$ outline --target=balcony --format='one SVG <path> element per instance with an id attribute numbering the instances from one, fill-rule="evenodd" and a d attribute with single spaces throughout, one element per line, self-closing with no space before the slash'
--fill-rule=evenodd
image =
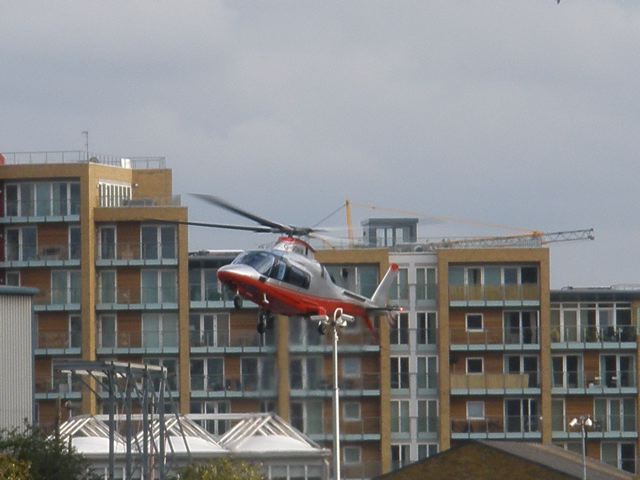
<path id="1" fill-rule="evenodd" d="M 0 262 L 0 268 L 23 268 L 27 267 L 31 268 L 44 267 L 80 267 L 80 245 L 71 245 L 65 244 L 55 245 L 43 245 L 39 246 L 22 244 L 20 247 L 8 247 L 6 259 Z"/>
<path id="2" fill-rule="evenodd" d="M 140 331 L 136 331 L 111 333 L 102 332 L 101 344 L 97 349 L 97 354 L 102 355 L 127 354 L 177 354 L 179 349 L 178 336 L 178 331 L 165 331 L 145 330 L 144 332 Z"/>
<path id="3" fill-rule="evenodd" d="M 362 417 L 358 419 L 346 419 L 341 414 L 340 425 L 340 441 L 380 441 L 380 417 Z M 296 416 L 291 418 L 291 424 L 311 437 L 314 441 L 323 442 L 329 442 L 333 440 L 333 420 L 329 412 L 323 418 L 313 422 L 314 424 L 307 418 L 307 428 L 304 428 L 304 419 Z"/>
<path id="4" fill-rule="evenodd" d="M 540 303 L 540 286 L 537 284 L 522 284 L 518 285 L 449 285 L 449 303 L 451 307 L 539 307 Z"/>
<path id="5" fill-rule="evenodd" d="M 585 394 L 589 395 L 610 394 L 637 394 L 636 378 L 636 374 L 635 370 L 621 370 L 617 371 L 602 372 L 598 371 L 564 371 L 552 373 L 552 394 L 566 395 L 567 394 Z"/>
<path id="6" fill-rule="evenodd" d="M 72 379 L 67 375 L 63 374 L 59 376 L 57 375 L 53 378 L 49 375 L 37 375 L 35 381 L 35 400 L 62 399 L 79 399 L 81 395 L 82 382 L 76 378 Z"/>
<path id="7" fill-rule="evenodd" d="M 244 330 L 234 328 L 232 332 L 226 331 L 190 331 L 190 345 L 192 354 L 221 353 L 271 353 L 275 352 L 275 339 L 274 330 L 267 330 L 264 335 L 258 334 L 255 328 Z"/>
<path id="8" fill-rule="evenodd" d="M 551 349 L 636 349 L 637 343 L 637 327 L 632 325 L 620 326 L 594 327 L 585 326 L 571 327 L 561 328 L 557 325 L 551 327 Z"/>
<path id="9" fill-rule="evenodd" d="M 268 375 L 246 374 L 241 376 L 223 375 L 191 375 L 191 399 L 210 398 L 254 398 L 275 397 L 277 393 L 277 375 Z"/>
<path id="10" fill-rule="evenodd" d="M 390 347 L 393 352 L 409 352 L 414 350 L 420 352 L 435 352 L 437 348 L 437 338 L 438 330 L 435 328 L 422 329 L 412 328 L 398 328 L 390 327 Z"/>
<path id="11" fill-rule="evenodd" d="M 397 372 L 392 371 L 391 376 L 390 385 L 393 396 L 403 397 L 409 394 L 411 390 L 416 390 L 418 395 L 437 395 L 438 381 L 438 377 L 435 371 L 436 367 L 434 366 L 433 371 L 427 371 L 419 373 L 413 372 Z"/>
<path id="12" fill-rule="evenodd" d="M 450 349 L 453 351 L 537 351 L 540 349 L 539 338 L 539 331 L 537 327 L 524 327 L 520 328 L 505 328 L 484 329 L 480 331 L 468 331 L 463 328 L 456 329 L 454 328 L 450 330 Z"/>
<path id="13" fill-rule="evenodd" d="M 96 248 L 96 266 L 101 267 L 124 266 L 177 266 L 178 262 L 177 257 L 177 247 L 174 243 L 152 244 L 136 242 L 118 242 L 117 245 L 101 245 Z"/>
<path id="14" fill-rule="evenodd" d="M 359 329 L 352 331 L 346 329 L 340 332 L 340 340 L 338 346 L 338 353 L 357 353 L 370 352 L 374 353 L 379 352 L 380 348 L 377 340 L 371 332 L 367 330 Z M 307 334 L 302 340 L 298 339 L 289 342 L 289 351 L 292 353 L 332 353 L 333 341 L 329 334 L 325 335 L 321 335 L 313 328 L 309 329 Z"/>
<path id="15" fill-rule="evenodd" d="M 333 393 L 333 380 L 331 376 L 320 376 L 314 379 L 309 378 L 305 378 L 299 375 L 291 374 L 290 379 L 290 397 L 295 398 L 318 397 L 331 397 Z M 380 396 L 380 374 L 361 374 L 360 376 L 351 378 L 343 378 L 339 377 L 338 386 L 339 384 L 341 398 L 349 397 Z"/>
<path id="16" fill-rule="evenodd" d="M 458 440 L 467 439 L 534 439 L 538 440 L 542 437 L 539 428 L 539 415 L 534 415 L 528 416 L 525 415 L 521 416 L 494 416 L 481 419 L 451 418 L 451 429 L 452 439 Z"/>
<path id="17" fill-rule="evenodd" d="M 204 297 L 201 291 L 201 286 L 198 284 L 190 286 L 190 309 L 194 310 L 203 309 L 234 309 L 233 298 L 236 292 L 231 292 L 225 289 L 218 290 L 218 285 L 209 285 L 205 287 Z M 248 308 L 252 308 L 251 305 L 246 305 L 243 309 Z"/>
<path id="18" fill-rule="evenodd" d="M 113 288 L 102 288 L 97 289 L 97 294 L 98 302 L 95 309 L 102 311 L 108 311 L 131 310 L 137 311 L 146 310 L 178 310 L 177 295 L 177 287 L 173 286 L 168 287 L 132 289 L 118 288 L 114 290 Z"/>
<path id="19" fill-rule="evenodd" d="M 42 292 L 35 296 L 33 300 L 35 312 L 50 311 L 80 311 L 81 305 L 81 294 L 82 292 L 80 288 L 62 288 L 60 289 L 52 289 L 51 292 Z"/>
<path id="20" fill-rule="evenodd" d="M 605 415 L 601 417 L 594 417 L 594 425 L 587 429 L 589 439 L 638 439 L 637 422 L 637 418 L 635 412 L 627 415 L 623 414 L 615 414 Z M 569 429 L 568 425 L 573 417 L 562 415 L 554 415 L 552 420 L 553 430 L 553 440 L 581 440 L 581 433 L 580 429 L 574 430 Z"/>
<path id="21" fill-rule="evenodd" d="M 538 372 L 530 372 L 526 373 L 464 374 L 453 374 L 450 376 L 451 384 L 451 395 L 494 395 L 517 394 L 540 395 L 540 390 L 539 377 Z"/>
<path id="22" fill-rule="evenodd" d="M 57 356 L 68 355 L 79 355 L 81 352 L 81 337 L 79 332 L 70 332 L 66 330 L 64 331 L 46 331 L 37 333 L 37 343 L 35 351 L 35 355 L 53 355 Z"/>

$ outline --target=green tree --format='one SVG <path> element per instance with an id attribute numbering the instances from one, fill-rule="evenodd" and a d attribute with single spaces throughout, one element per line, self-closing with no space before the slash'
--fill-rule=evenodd
<path id="1" fill-rule="evenodd" d="M 7 480 L 30 480 L 30 468 L 28 463 L 18 460 L 8 455 L 0 454 L 0 479 Z"/>
<path id="2" fill-rule="evenodd" d="M 11 457 L 20 463 L 29 465 L 30 480 L 93 480 L 99 478 L 91 472 L 89 462 L 81 455 L 76 452 L 55 436 L 50 437 L 36 427 L 27 426 L 22 429 L 0 431 L 0 453 Z"/>
<path id="3" fill-rule="evenodd" d="M 246 462 L 227 458 L 223 458 L 206 464 L 195 464 L 182 469 L 178 477 L 181 480 L 264 480 L 264 477 L 259 466 Z"/>

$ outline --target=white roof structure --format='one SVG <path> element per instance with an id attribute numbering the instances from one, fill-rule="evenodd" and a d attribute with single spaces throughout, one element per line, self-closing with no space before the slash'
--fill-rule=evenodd
<path id="1" fill-rule="evenodd" d="M 269 479 L 272 468 L 288 465 L 306 466 L 316 472 L 321 472 L 322 478 L 329 478 L 328 462 L 330 451 L 321 447 L 275 414 L 199 414 L 183 415 L 167 414 L 164 419 L 165 439 L 164 451 L 167 464 L 174 471 L 194 462 L 210 461 L 222 457 L 233 457 L 261 464 Z M 72 444 L 78 452 L 86 456 L 97 472 L 105 471 L 109 456 L 109 431 L 107 415 L 92 416 L 85 415 L 72 418 L 59 427 L 61 439 Z M 143 449 L 144 433 L 141 429 L 142 414 L 131 415 L 135 436 L 131 439 L 132 461 L 137 463 Z M 121 433 L 114 432 L 115 471 L 118 478 L 127 459 L 127 441 Z M 159 443 L 161 423 L 157 415 L 152 415 L 147 433 L 149 454 L 157 456 L 160 452 Z M 200 425 L 198 421 L 221 422 L 227 426 L 227 431 L 221 436 L 212 435 Z M 120 431 L 126 430 L 126 415 L 114 415 Z"/>

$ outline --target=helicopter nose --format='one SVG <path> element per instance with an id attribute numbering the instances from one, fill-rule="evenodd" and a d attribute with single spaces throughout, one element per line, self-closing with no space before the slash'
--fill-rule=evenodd
<path id="1" fill-rule="evenodd" d="M 249 270 L 243 265 L 228 265 L 222 267 L 218 269 L 217 276 L 220 282 L 228 284 L 236 284 L 243 279 L 245 279 L 248 277 L 250 272 L 246 270 Z"/>

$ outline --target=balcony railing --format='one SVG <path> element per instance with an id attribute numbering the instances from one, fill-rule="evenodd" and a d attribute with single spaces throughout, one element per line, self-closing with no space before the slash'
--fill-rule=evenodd
<path id="1" fill-rule="evenodd" d="M 145 330 L 144 332 L 136 331 L 124 332 L 120 331 L 116 333 L 102 332 L 98 349 L 100 354 L 111 353 L 142 353 L 145 351 L 170 350 L 176 350 L 178 347 L 178 340 L 179 336 L 177 330 L 171 331 L 167 331 Z"/>
<path id="2" fill-rule="evenodd" d="M 369 331 L 365 329 L 358 329 L 353 331 L 345 330 L 340 333 L 340 342 L 338 346 L 339 352 L 349 352 L 367 350 L 376 352 L 379 348 L 378 339 Z M 296 335 L 295 338 L 289 338 L 289 349 L 293 352 L 327 352 L 331 350 L 332 346 L 332 340 L 329 335 L 320 335 L 314 327 L 308 331 L 306 335 Z"/>
<path id="3" fill-rule="evenodd" d="M 392 390 L 407 391 L 411 388 L 413 383 L 420 393 L 429 393 L 429 391 L 436 390 L 438 386 L 438 376 L 435 371 L 421 372 L 422 373 L 412 372 L 397 372 L 391 371 L 390 386 Z"/>
<path id="4" fill-rule="evenodd" d="M 83 163 L 97 163 L 114 166 L 128 166 L 135 169 L 160 169 L 165 168 L 165 157 L 147 156 L 122 157 L 76 150 L 71 151 L 44 151 L 22 152 L 2 152 L 7 164 L 57 164 L 62 163 L 66 164 Z"/>
<path id="5" fill-rule="evenodd" d="M 368 416 L 357 419 L 347 419 L 341 413 L 340 424 L 341 440 L 349 440 L 354 441 L 370 439 L 371 440 L 379 439 L 381 430 L 380 425 L 380 418 L 376 416 Z M 291 417 L 291 424 L 305 433 L 310 435 L 314 440 L 325 441 L 330 441 L 333 437 L 333 420 L 330 412 L 326 412 L 322 418 L 306 418 L 306 425 L 304 418 L 295 415 Z"/>
<path id="6" fill-rule="evenodd" d="M 2 264 L 10 267 L 21 262 L 29 262 L 28 265 L 32 266 L 37 263 L 41 263 L 45 265 L 63 261 L 75 260 L 79 262 L 80 258 L 80 245 L 57 244 L 36 246 L 35 244 L 21 244 L 20 246 L 8 246 L 5 259 Z"/>
<path id="7" fill-rule="evenodd" d="M 533 436 L 539 436 L 540 420 L 538 415 L 520 415 L 516 416 L 489 416 L 481 419 L 451 418 L 451 432 L 455 438 L 472 438 L 476 437 L 483 438 L 489 437 L 494 438 L 527 438 Z"/>
<path id="8" fill-rule="evenodd" d="M 539 349 L 539 331 L 537 327 L 524 327 L 520 328 L 488 328 L 478 331 L 468 331 L 462 328 L 450 330 L 450 345 L 457 350 L 512 349 Z"/>
<path id="9" fill-rule="evenodd" d="M 593 416 L 594 423 L 593 426 L 588 428 L 588 434 L 591 438 L 606 436 L 611 438 L 613 434 L 619 434 L 623 437 L 632 436 L 637 437 L 637 417 L 635 412 L 627 414 L 612 414 L 601 416 Z M 556 436 L 561 435 L 564 433 L 566 437 L 573 436 L 578 438 L 581 434 L 579 428 L 575 430 L 569 427 L 569 423 L 573 417 L 565 415 L 552 415 L 552 430 Z"/>
<path id="10" fill-rule="evenodd" d="M 117 245 L 113 244 L 108 244 L 99 245 L 96 250 L 96 261 L 98 265 L 106 265 L 124 263 L 132 261 L 141 261 L 140 264 L 167 261 L 176 261 L 177 257 L 177 247 L 175 243 L 160 243 L 118 242 Z"/>
<path id="11" fill-rule="evenodd" d="M 49 350 L 58 353 L 80 353 L 81 343 L 81 332 L 70 332 L 65 330 L 63 331 L 46 331 L 37 333 L 37 353 L 42 353 L 47 354 Z"/>
<path id="12" fill-rule="evenodd" d="M 80 394 L 82 385 L 80 380 L 75 378 L 71 379 L 66 375 L 54 376 L 53 378 L 49 375 L 37 375 L 35 381 L 35 389 L 36 395 L 43 396 L 48 396 L 52 397 L 57 396 L 68 396 L 74 394 Z"/>
<path id="13" fill-rule="evenodd" d="M 167 196 L 141 197 L 133 198 L 121 198 L 106 195 L 99 197 L 100 207 L 105 208 L 142 208 L 165 207 L 180 207 L 182 203 L 181 202 L 181 195 Z"/>
<path id="14" fill-rule="evenodd" d="M 450 387 L 453 393 L 460 393 L 464 394 L 473 393 L 504 393 L 505 391 L 516 392 L 524 392 L 530 389 L 540 389 L 539 376 L 537 371 L 522 373 L 506 373 L 464 374 L 452 374 Z"/>
<path id="15" fill-rule="evenodd" d="M 226 331 L 190 331 L 190 347 L 196 351 L 203 349 L 203 351 L 221 349 L 249 349 L 259 347 L 275 347 L 275 336 L 273 330 L 267 330 L 264 335 L 258 334 L 255 329 L 240 330 L 234 328 L 232 332 Z"/>
<path id="16" fill-rule="evenodd" d="M 436 347 L 437 337 L 438 332 L 437 328 L 420 329 L 414 328 L 396 328 L 392 327 L 390 330 L 390 344 L 392 348 L 397 349 L 409 348 L 410 345 L 415 343 L 417 349 L 427 349 Z"/>
<path id="17" fill-rule="evenodd" d="M 581 344 L 601 344 L 605 343 L 610 344 L 636 343 L 636 338 L 637 334 L 636 327 L 632 325 L 624 326 L 611 326 L 603 327 L 587 326 L 567 327 L 561 328 L 557 326 L 552 326 L 551 331 L 551 339 L 554 348 L 566 346 L 573 346 L 578 343 Z"/>
<path id="18" fill-rule="evenodd" d="M 70 308 L 79 308 L 81 301 L 81 295 L 82 291 L 81 288 L 62 288 L 60 289 L 51 289 L 51 292 L 42 292 L 34 296 L 33 304 L 37 306 L 54 307 L 61 309 Z"/>
<path id="19" fill-rule="evenodd" d="M 333 391 L 333 380 L 331 376 L 326 376 L 320 375 L 314 378 L 306 378 L 298 374 L 290 374 L 290 387 L 293 394 L 301 394 L 306 395 L 313 390 L 314 394 L 320 392 L 327 395 L 331 395 Z M 339 377 L 338 383 L 342 394 L 356 393 L 360 394 L 368 391 L 375 392 L 380 390 L 380 374 L 361 374 L 361 376 L 344 378 Z"/>
<path id="20" fill-rule="evenodd" d="M 277 375 L 273 374 L 269 375 L 247 374 L 240 376 L 222 375 L 197 375 L 191 374 L 191 388 L 192 392 L 203 392 L 217 394 L 214 396 L 235 396 L 245 394 L 254 394 L 275 393 L 277 386 Z"/>
<path id="21" fill-rule="evenodd" d="M 522 284 L 518 285 L 449 285 L 449 298 L 450 302 L 499 302 L 497 303 L 511 302 L 526 303 L 539 301 L 540 297 L 540 286 L 537 284 Z"/>
<path id="22" fill-rule="evenodd" d="M 132 305 L 141 306 L 147 304 L 162 304 L 177 305 L 177 286 L 170 286 L 158 288 L 149 288 L 131 289 L 119 288 L 115 289 L 109 286 L 103 286 L 97 289 L 97 293 L 98 303 L 101 304 L 101 308 L 119 305 L 125 306 L 130 309 Z"/>
<path id="23" fill-rule="evenodd" d="M 598 393 L 598 391 L 607 391 L 629 389 L 635 389 L 636 385 L 636 374 L 635 370 L 603 371 L 583 371 L 565 370 L 565 371 L 552 371 L 552 387 L 555 389 L 560 389 L 564 391 L 581 390 L 585 392 L 574 392 L 577 393 Z"/>

